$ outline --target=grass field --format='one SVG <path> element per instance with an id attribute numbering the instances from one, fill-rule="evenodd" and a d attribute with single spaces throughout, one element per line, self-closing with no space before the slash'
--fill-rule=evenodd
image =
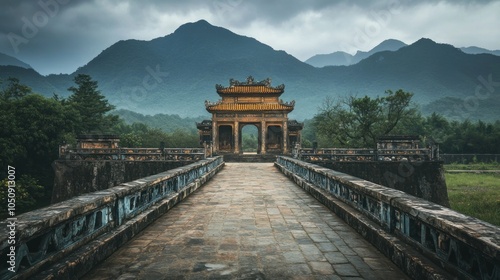
<path id="1" fill-rule="evenodd" d="M 461 164 L 455 163 L 449 164 L 445 164 L 444 166 L 445 170 L 500 170 L 500 163 L 494 162 L 492 163 L 479 163 Z"/>
<path id="2" fill-rule="evenodd" d="M 445 173 L 449 199 L 451 208 L 456 211 L 477 218 L 500 227 L 500 174 L 488 173 L 477 174 L 471 173 Z M 455 170 L 457 169 L 444 168 L 448 170 Z M 470 170 L 475 170 L 471 168 Z"/>

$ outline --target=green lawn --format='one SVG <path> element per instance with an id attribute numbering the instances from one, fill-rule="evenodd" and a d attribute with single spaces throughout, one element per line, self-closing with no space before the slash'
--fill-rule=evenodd
<path id="1" fill-rule="evenodd" d="M 449 199 L 451 208 L 456 211 L 477 218 L 500 227 L 500 174 L 486 173 L 481 174 L 469 173 L 445 173 Z"/>
<path id="2" fill-rule="evenodd" d="M 461 164 L 455 163 L 449 164 L 445 164 L 444 166 L 445 170 L 500 170 L 500 163 L 494 162 L 492 163 L 481 163 Z"/>

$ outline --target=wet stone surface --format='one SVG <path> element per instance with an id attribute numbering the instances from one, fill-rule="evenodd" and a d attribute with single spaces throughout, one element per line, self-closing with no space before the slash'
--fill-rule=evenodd
<path id="1" fill-rule="evenodd" d="M 399 269 L 339 218 L 283 175 L 270 163 L 226 163 L 225 168 L 203 187 L 175 207 L 88 274 L 84 279 L 291 279 L 408 279 Z"/>

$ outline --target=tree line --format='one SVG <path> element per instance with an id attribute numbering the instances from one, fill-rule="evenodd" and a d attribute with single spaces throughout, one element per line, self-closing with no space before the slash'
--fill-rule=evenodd
<path id="1" fill-rule="evenodd" d="M 500 154 L 500 120 L 490 123 L 479 121 L 451 121 L 436 112 L 424 117 L 418 107 L 412 101 L 413 94 L 400 89 L 394 92 L 390 90 L 386 91 L 384 96 L 375 98 L 366 96 L 362 97 L 350 96 L 338 98 L 326 98 L 315 116 L 310 120 L 306 121 L 303 137 L 305 146 L 312 146 L 312 142 L 317 142 L 319 147 L 331 147 L 374 148 L 378 137 L 390 135 L 419 135 L 424 145 L 431 142 L 439 144 L 442 153 L 459 153 Z"/>
<path id="2" fill-rule="evenodd" d="M 51 166 L 52 162 L 58 158 L 59 144 L 76 144 L 76 136 L 80 134 L 117 134 L 121 139 L 121 146 L 128 147 L 158 147 L 162 141 L 168 147 L 195 147 L 199 145 L 197 135 L 191 131 L 180 129 L 170 133 L 138 123 L 129 125 L 117 116 L 110 113 L 114 108 L 99 90 L 97 81 L 92 80 L 89 75 L 79 74 L 74 79 L 75 85 L 67 89 L 72 94 L 67 98 L 62 98 L 56 95 L 50 98 L 34 93 L 28 86 L 21 84 L 17 78 L 8 78 L 0 93 L 0 164 L 2 168 L 0 178 L 0 196 L 3 202 L 6 198 L 7 183 L 7 165 L 14 166 L 16 170 L 16 190 L 17 210 L 21 212 L 49 204 L 54 177 L 54 173 Z"/>

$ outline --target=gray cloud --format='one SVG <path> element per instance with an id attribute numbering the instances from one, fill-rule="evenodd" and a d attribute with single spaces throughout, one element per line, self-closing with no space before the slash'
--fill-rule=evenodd
<path id="1" fill-rule="evenodd" d="M 318 53 L 328 53 L 339 50 L 350 52 L 369 49 L 389 37 L 411 43 L 422 37 L 427 37 L 436 41 L 461 46 L 476 45 L 492 49 L 500 49 L 500 35 L 498 13 L 500 9 L 500 1 L 418 1 L 406 0 L 346 1 L 316 0 L 312 1 L 290 0 L 219 0 L 203 1 L 195 0 L 177 1 L 145 0 L 141 1 L 123 0 L 91 0 L 87 1 L 67 0 L 9 0 L 0 2 L 0 52 L 12 55 L 30 64 L 42 74 L 72 72 L 89 61 L 116 41 L 130 38 L 146 40 L 167 35 L 184 23 L 205 19 L 215 25 L 224 27 L 242 35 L 250 36 L 277 49 L 282 49 L 302 60 Z"/>

